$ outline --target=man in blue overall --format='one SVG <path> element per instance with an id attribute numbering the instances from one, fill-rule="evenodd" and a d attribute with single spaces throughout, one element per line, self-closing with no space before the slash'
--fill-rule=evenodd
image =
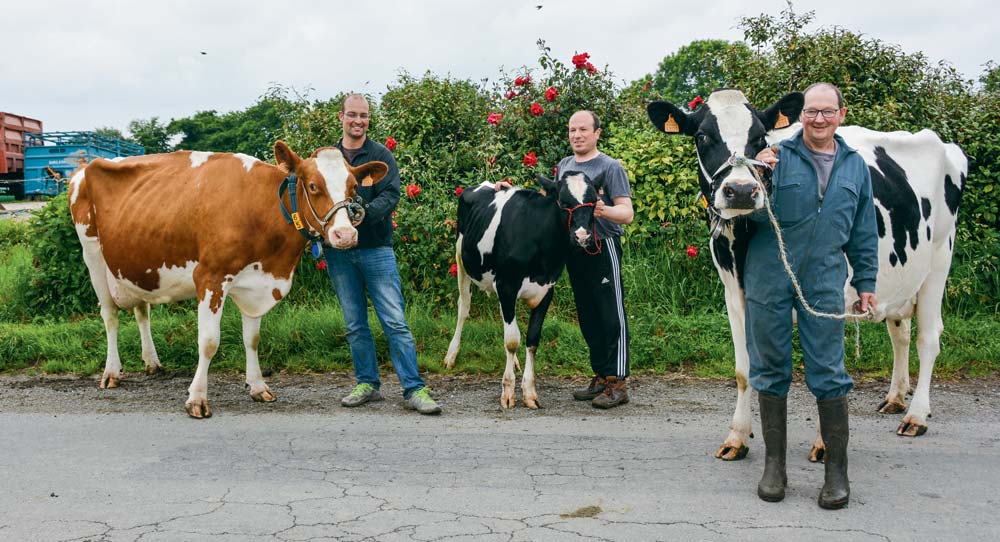
<path id="1" fill-rule="evenodd" d="M 869 170 L 861 156 L 834 133 L 847 115 L 840 90 L 829 83 L 817 83 L 806 89 L 801 117 L 802 131 L 780 143 L 776 150 L 764 149 L 756 158 L 774 167 L 771 202 L 782 231 L 789 260 L 808 303 L 819 312 L 842 314 L 848 260 L 853 270 L 851 285 L 859 292 L 861 312 L 876 304 L 875 287 L 878 267 L 876 218 Z M 785 468 L 787 397 L 792 375 L 792 308 L 796 311 L 807 385 L 818 401 L 821 434 L 825 444 L 825 482 L 817 501 L 822 508 L 837 509 L 848 505 L 847 449 L 849 434 L 847 395 L 854 385 L 844 366 L 844 320 L 819 317 L 809 314 L 797 298 L 780 259 L 776 236 L 765 214 L 755 213 L 751 219 L 763 222 L 749 245 L 745 268 L 746 326 L 750 365 L 750 383 L 758 392 L 762 427 L 765 443 L 765 470 L 757 489 L 760 499 L 773 502 L 783 500 L 787 481 Z"/>

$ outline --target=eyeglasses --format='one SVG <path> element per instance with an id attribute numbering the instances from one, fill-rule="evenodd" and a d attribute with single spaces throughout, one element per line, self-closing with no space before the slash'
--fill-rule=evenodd
<path id="1" fill-rule="evenodd" d="M 349 112 L 344 114 L 344 116 L 350 119 L 355 120 L 353 119 L 370 120 L 370 113 L 365 113 Z"/>
<path id="2" fill-rule="evenodd" d="M 806 117 L 811 119 L 815 118 L 820 114 L 826 119 L 833 119 L 840 111 L 836 109 L 825 109 L 821 110 L 815 109 L 804 109 L 801 114 Z"/>

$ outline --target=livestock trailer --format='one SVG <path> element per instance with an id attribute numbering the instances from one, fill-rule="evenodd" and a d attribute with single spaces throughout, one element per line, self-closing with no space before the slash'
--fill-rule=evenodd
<path id="1" fill-rule="evenodd" d="M 52 132 L 26 133 L 24 188 L 25 197 L 34 196 L 54 196 L 65 190 L 71 174 L 76 168 L 97 158 L 112 158 L 144 154 L 144 148 L 137 144 L 92 132 L 82 132 Z"/>
<path id="2" fill-rule="evenodd" d="M 12 195 L 18 199 L 23 198 L 23 187 L 25 132 L 43 132 L 43 124 L 40 120 L 0 111 L 0 192 L 4 195 Z"/>

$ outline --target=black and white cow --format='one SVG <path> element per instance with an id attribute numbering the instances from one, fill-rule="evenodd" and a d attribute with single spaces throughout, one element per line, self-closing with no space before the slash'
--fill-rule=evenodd
<path id="1" fill-rule="evenodd" d="M 909 410 L 897 430 L 898 435 L 919 436 L 925 432 L 930 411 L 929 390 L 933 365 L 940 350 L 942 328 L 941 305 L 953 253 L 958 207 L 967 172 L 967 158 L 957 145 L 943 143 L 933 131 L 883 133 L 848 125 L 836 132 L 853 148 L 859 152 L 869 166 L 873 185 L 879 241 L 878 303 L 872 319 L 886 322 L 894 350 L 893 378 L 888 392 L 879 409 L 881 413 L 900 413 L 906 409 L 905 397 L 910 389 L 908 363 L 911 317 L 918 316 L 917 348 L 920 362 L 919 377 Z M 798 118 L 804 99 L 801 93 L 790 93 L 762 112 L 754 108 L 739 90 L 725 89 L 714 92 L 697 112 L 687 113 L 667 102 L 653 102 L 647 108 L 651 123 L 665 133 L 694 137 L 699 161 L 699 185 L 706 199 L 713 232 L 710 249 L 724 288 L 734 346 L 738 396 L 730 432 L 715 456 L 727 460 L 742 459 L 748 451 L 747 440 L 751 433 L 751 417 L 747 391 L 749 361 L 746 344 L 743 264 L 748 241 L 757 227 L 753 221 L 739 218 L 765 205 L 750 165 L 730 157 L 753 157 L 766 146 L 794 135 L 801 125 L 789 123 Z M 848 310 L 859 297 L 847 280 L 845 300 Z M 809 459 L 817 461 L 824 447 L 818 435 Z"/>
<path id="2" fill-rule="evenodd" d="M 529 408 L 536 409 L 539 405 L 534 379 L 534 361 L 545 315 L 553 296 L 553 287 L 561 274 L 571 250 L 600 251 L 600 242 L 594 231 L 594 206 L 604 178 L 592 180 L 581 172 L 565 171 L 557 182 L 538 175 L 537 179 L 545 193 L 516 188 L 495 191 L 493 183 L 483 183 L 462 193 L 458 206 L 458 237 L 456 245 L 457 275 L 459 293 L 457 326 L 445 359 L 445 367 L 452 367 L 458 355 L 463 326 L 469 312 L 473 281 L 482 291 L 496 293 L 500 302 L 506 352 L 506 368 L 502 382 L 501 407 L 515 407 L 515 367 L 520 369 L 516 353 L 520 342 L 520 334 L 515 315 L 516 300 L 523 299 L 532 308 L 527 331 L 525 365 L 522 380 L 523 403 Z"/>

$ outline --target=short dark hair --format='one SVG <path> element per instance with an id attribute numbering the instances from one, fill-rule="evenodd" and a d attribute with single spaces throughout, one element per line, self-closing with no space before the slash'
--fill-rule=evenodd
<path id="1" fill-rule="evenodd" d="M 581 110 L 576 113 L 588 113 L 591 117 L 593 121 L 593 127 L 594 131 L 598 130 L 601 126 L 601 122 L 598 116 L 593 111 L 589 110 Z"/>
<path id="2" fill-rule="evenodd" d="M 359 98 L 365 100 L 367 104 L 367 98 L 363 94 L 357 93 L 352 93 L 345 94 L 342 100 L 340 105 L 340 109 L 343 110 L 346 106 L 346 102 L 350 99 L 355 98 Z"/>
<path id="3" fill-rule="evenodd" d="M 807 94 L 811 90 L 815 88 L 821 88 L 823 87 L 828 88 L 834 91 L 837 97 L 838 104 L 838 108 L 841 109 L 844 107 L 844 102 L 843 95 L 841 91 L 837 86 L 827 82 L 818 82 L 810 85 L 803 91 L 803 95 Z"/>

